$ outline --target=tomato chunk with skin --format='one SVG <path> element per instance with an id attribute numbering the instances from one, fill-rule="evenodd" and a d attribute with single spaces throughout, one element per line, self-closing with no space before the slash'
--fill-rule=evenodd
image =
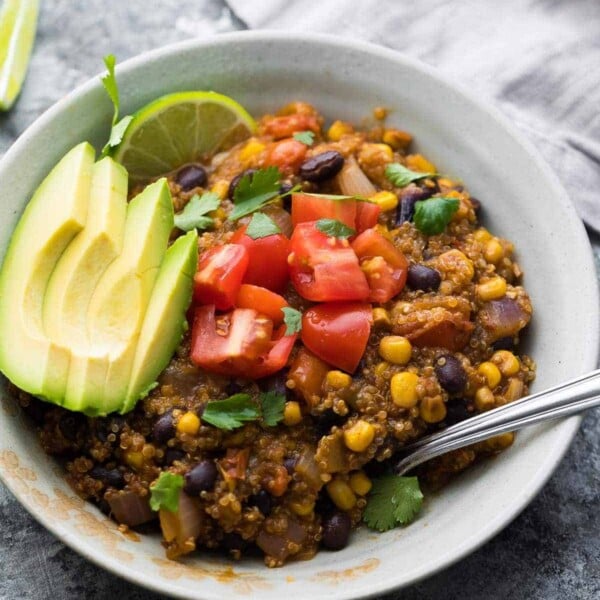
<path id="1" fill-rule="evenodd" d="M 365 300 L 369 297 L 370 291 L 365 274 L 361 269 L 356 255 L 346 240 L 329 236 L 318 230 L 314 222 L 308 222 L 297 225 L 292 235 L 290 246 L 291 251 L 288 261 L 291 280 L 299 294 L 306 299 L 314 301 L 332 301 Z"/>
<path id="2" fill-rule="evenodd" d="M 288 378 L 294 382 L 294 391 L 302 396 L 309 406 L 313 406 L 320 395 L 323 382 L 329 370 L 329 365 L 316 356 L 305 348 L 301 348 L 298 352 L 291 365 L 288 374 Z"/>
<path id="3" fill-rule="evenodd" d="M 293 174 L 297 171 L 304 160 L 308 147 L 304 144 L 292 138 L 288 138 L 268 145 L 264 160 L 264 166 L 276 166 L 287 175 Z"/>
<path id="4" fill-rule="evenodd" d="M 309 194 L 296 193 L 292 195 L 292 206 L 291 210 L 292 222 L 294 227 L 300 223 L 319 220 L 324 218 L 335 219 L 354 229 L 356 225 L 357 203 L 354 199 L 336 200 L 330 199 Z"/>
<path id="5" fill-rule="evenodd" d="M 290 115 L 276 116 L 264 121 L 261 128 L 265 135 L 269 135 L 276 139 L 291 137 L 294 133 L 308 130 L 318 134 L 320 127 L 316 115 L 304 114 L 292 114 Z"/>
<path id="6" fill-rule="evenodd" d="M 197 365 L 211 372 L 233 377 L 241 377 L 249 379 L 258 379 L 275 373 L 285 366 L 298 334 L 285 336 L 285 326 L 281 326 L 273 333 L 273 322 L 253 309 L 237 308 L 224 315 L 215 316 L 215 306 L 201 306 L 196 308 L 192 332 L 191 360 Z"/>
<path id="7" fill-rule="evenodd" d="M 302 320 L 301 339 L 305 346 L 318 357 L 331 365 L 350 373 L 355 371 L 365 351 L 371 330 L 372 320 L 372 306 L 368 303 L 349 302 L 345 303 L 325 303 L 314 306 L 305 311 Z"/>
<path id="8" fill-rule="evenodd" d="M 408 262 L 402 253 L 388 240 L 375 230 L 371 228 L 358 235 L 351 245 L 359 259 L 361 267 L 366 276 L 370 288 L 369 301 L 383 303 L 388 301 L 402 291 L 406 282 L 408 271 Z"/>
<path id="9" fill-rule="evenodd" d="M 284 298 L 278 294 L 262 287 L 249 284 L 242 284 L 238 293 L 235 305 L 239 308 L 251 308 L 266 316 L 273 321 L 274 325 L 279 325 L 283 322 L 284 314 L 282 309 L 289 305 Z"/>
<path id="10" fill-rule="evenodd" d="M 377 204 L 369 202 L 359 201 L 356 204 L 356 223 L 355 228 L 358 233 L 360 233 L 368 229 L 376 226 L 378 222 L 378 218 L 381 211 L 380 207 Z"/>
<path id="11" fill-rule="evenodd" d="M 200 257 L 197 271 L 194 277 L 194 302 L 202 304 L 214 304 L 218 310 L 225 310 L 234 306 L 235 300 L 249 263 L 249 256 L 245 247 L 237 244 L 226 244 L 221 246 L 214 247 L 203 253 Z"/>
<path id="12" fill-rule="evenodd" d="M 248 264 L 242 282 L 266 288 L 279 293 L 284 290 L 289 279 L 288 265 L 287 261 L 289 252 L 289 239 L 281 233 L 254 239 L 246 234 L 247 224 L 236 231 L 230 241 L 245 247 L 248 253 Z"/>

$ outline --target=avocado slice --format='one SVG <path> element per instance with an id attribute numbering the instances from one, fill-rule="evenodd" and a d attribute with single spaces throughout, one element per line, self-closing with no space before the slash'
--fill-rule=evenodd
<path id="1" fill-rule="evenodd" d="M 160 266 L 164 258 L 173 224 L 173 208 L 167 181 L 163 178 L 149 186 L 131 201 L 127 208 L 124 238 L 122 252 L 109 266 L 98 283 L 91 297 L 86 317 L 87 325 L 87 342 L 85 350 L 74 352 L 71 362 L 64 406 L 73 410 L 80 410 L 89 414 L 105 414 L 121 409 L 127 394 L 130 375 L 143 322 Z"/>
<path id="2" fill-rule="evenodd" d="M 139 338 L 125 402 L 120 413 L 125 413 L 133 409 L 138 400 L 146 395 L 155 385 L 156 378 L 167 365 L 180 341 L 187 325 L 185 313 L 191 301 L 193 286 L 193 278 L 196 271 L 198 256 L 198 235 L 194 229 L 176 240 L 167 251 L 155 284 Z"/>
<path id="3" fill-rule="evenodd" d="M 87 143 L 82 143 L 68 152 L 52 170 L 37 189 L 27 206 L 11 238 L 0 275 L 0 369 L 15 385 L 28 392 L 62 405 L 70 360 L 70 351 L 47 337 L 43 324 L 43 304 L 47 286 L 54 268 L 65 249 L 86 224 L 94 159 L 94 149 Z"/>
<path id="4" fill-rule="evenodd" d="M 44 300 L 43 316 L 44 328 L 49 338 L 61 345 L 80 352 L 85 349 L 88 341 L 85 335 L 87 310 L 93 293 L 101 277 L 111 262 L 121 254 L 126 220 L 128 177 L 124 168 L 108 157 L 93 165 L 90 200 L 86 226 L 73 240 L 61 256 L 50 278 Z"/>

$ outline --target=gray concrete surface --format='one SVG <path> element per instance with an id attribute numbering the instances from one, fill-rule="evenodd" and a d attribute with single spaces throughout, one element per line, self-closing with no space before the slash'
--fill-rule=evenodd
<path id="1" fill-rule="evenodd" d="M 572 447 L 545 489 L 516 520 L 490 542 L 460 563 L 409 589 L 386 596 L 388 600 L 479 599 L 590 600 L 600 597 L 600 411 L 588 413 Z M 38 115 L 75 86 L 102 70 L 101 57 L 111 51 L 121 60 L 149 49 L 180 40 L 243 27 L 231 14 L 221 0 L 44 0 L 41 13 L 37 40 L 28 78 L 18 103 L 8 115 L 0 115 L 0 155 Z M 0 483 L 0 599 L 61 600 L 75 598 L 103 599 L 154 600 L 157 596 L 103 571 L 66 547 L 32 519 Z M 594 235 L 592 241 L 600 274 L 600 236 Z"/>

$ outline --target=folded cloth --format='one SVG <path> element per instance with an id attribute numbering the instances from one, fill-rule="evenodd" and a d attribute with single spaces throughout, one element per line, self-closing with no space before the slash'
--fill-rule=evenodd
<path id="1" fill-rule="evenodd" d="M 334 33 L 347 37 L 372 41 L 395 49 L 433 65 L 458 82 L 493 101 L 521 130 L 534 144 L 552 167 L 566 188 L 580 215 L 589 226 L 600 232 L 600 0 L 505 0 L 501 2 L 466 0 L 421 0 L 414 2 L 399 0 L 258 0 L 226 0 L 234 13 L 250 27 Z"/>

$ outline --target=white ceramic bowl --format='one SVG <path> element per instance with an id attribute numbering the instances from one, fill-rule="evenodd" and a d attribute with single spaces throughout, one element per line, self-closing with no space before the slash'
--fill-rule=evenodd
<path id="1" fill-rule="evenodd" d="M 550 170 L 497 111 L 480 103 L 429 68 L 380 47 L 325 36 L 264 33 L 233 33 L 202 41 L 192 41 L 154 51 L 125 63 L 117 69 L 124 115 L 160 95 L 178 90 L 212 89 L 232 96 L 257 115 L 297 98 L 314 103 L 327 117 L 358 121 L 380 104 L 392 108 L 391 122 L 415 134 L 418 144 L 443 172 L 462 178 L 474 195 L 483 201 L 485 223 L 495 232 L 514 241 L 536 311 L 526 347 L 539 363 L 535 391 L 595 368 L 598 352 L 598 298 L 591 252 L 582 224 Z M 338 553 L 322 552 L 313 560 L 270 570 L 257 561 L 235 563 L 199 554 L 181 563 L 167 561 L 157 537 L 122 536 L 110 520 L 75 496 L 62 477 L 61 469 L 41 451 L 35 433 L 5 396 L 0 409 L 0 476 L 24 506 L 60 539 L 94 562 L 138 584 L 178 597 L 210 599 L 246 597 L 256 592 L 265 600 L 288 598 L 351 598 L 372 595 L 412 583 L 460 559 L 494 535 L 523 509 L 551 475 L 579 427 L 579 418 L 524 431 L 509 451 L 468 471 L 435 497 L 428 498 L 422 515 L 412 526 L 377 535 L 365 529 L 354 535 L 348 548 Z M 49 169 L 69 148 L 85 139 L 101 146 L 108 134 L 111 107 L 97 77 L 56 104 L 22 135 L 0 162 L 0 239 L 3 249 L 28 198 Z"/>

